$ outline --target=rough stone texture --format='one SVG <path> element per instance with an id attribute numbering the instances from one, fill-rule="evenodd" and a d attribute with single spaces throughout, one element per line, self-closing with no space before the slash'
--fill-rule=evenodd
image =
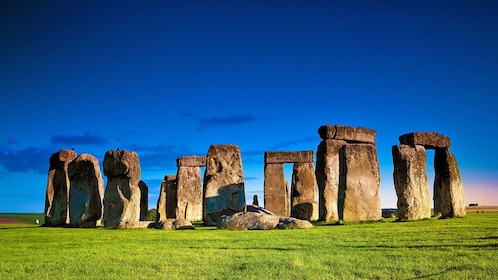
<path id="1" fill-rule="evenodd" d="M 188 167 L 202 167 L 206 166 L 206 160 L 207 160 L 206 156 L 185 156 L 177 158 L 177 167 L 183 166 Z"/>
<path id="2" fill-rule="evenodd" d="M 201 180 L 201 176 L 200 167 L 184 166 L 179 166 L 177 172 L 177 193 L 176 216 L 177 219 L 185 219 L 191 221 L 201 221 L 203 217 L 203 188 Z"/>
<path id="3" fill-rule="evenodd" d="M 211 145 L 208 151 L 207 158 L 207 162 L 204 179 L 204 214 L 203 219 L 205 224 L 210 225 L 216 225 L 216 220 L 223 215 L 230 215 L 237 212 L 244 212 L 246 204 L 245 200 L 244 179 L 240 150 L 240 146 L 230 145 Z"/>
<path id="4" fill-rule="evenodd" d="M 415 133 L 404 134 L 399 137 L 400 144 L 411 145 L 419 145 L 423 146 L 427 149 L 446 148 L 450 148 L 450 140 L 448 137 L 435 132 L 413 132 Z"/>
<path id="5" fill-rule="evenodd" d="M 340 171 L 340 161 L 339 152 L 342 147 L 347 144 L 345 141 L 328 139 L 321 141 L 317 149 L 316 176 L 319 193 L 319 219 L 323 221 L 339 221 L 338 206 L 338 195 Z"/>
<path id="6" fill-rule="evenodd" d="M 291 216 L 295 218 L 312 221 L 318 220 L 319 210 L 318 212 L 317 193 L 317 185 L 313 163 L 295 163 L 293 166 L 293 170 L 291 188 Z"/>
<path id="7" fill-rule="evenodd" d="M 70 225 L 74 227 L 96 227 L 101 225 L 103 206 L 102 201 L 104 194 L 104 182 L 100 170 L 98 159 L 90 154 L 81 154 L 68 164 L 68 174 L 71 186 L 69 194 L 69 209 Z"/>
<path id="8" fill-rule="evenodd" d="M 276 215 L 270 211 L 267 210 L 262 207 L 255 205 L 248 204 L 247 206 L 246 204 L 246 212 L 252 212 L 265 214 L 272 215 Z"/>
<path id="9" fill-rule="evenodd" d="M 140 215 L 139 220 L 142 221 L 147 221 L 148 219 L 148 187 L 144 181 L 140 180 L 138 184 L 138 186 L 140 190 Z"/>
<path id="10" fill-rule="evenodd" d="M 407 145 L 392 146 L 392 152 L 394 168 L 393 177 L 396 193 L 398 198 L 397 202 L 398 214 L 398 219 L 414 220 L 430 218 L 431 214 L 431 202 L 428 185 L 426 169 L 426 152 L 424 147 L 419 145 L 411 146 Z"/>
<path id="11" fill-rule="evenodd" d="M 282 217 L 260 213 L 250 212 L 241 212 L 228 216 L 223 216 L 218 219 L 217 224 L 217 228 L 221 229 L 240 230 L 258 230 L 281 229 L 295 229 L 300 228 L 307 229 L 312 227 L 312 225 L 309 221 L 296 219 L 297 218 Z"/>
<path id="12" fill-rule="evenodd" d="M 348 144 L 343 147 L 340 152 L 341 164 L 341 169 L 338 207 L 339 205 L 339 218 L 345 221 L 353 221 L 376 220 L 381 219 L 381 209 L 379 192 L 380 180 L 380 174 L 378 160 L 375 146 L 370 144 Z"/>
<path id="13" fill-rule="evenodd" d="M 280 216 L 289 217 L 290 215 L 290 196 L 289 191 L 288 184 L 285 179 L 284 174 L 284 169 L 283 164 L 270 164 L 266 163 L 264 167 L 264 204 L 266 209 Z"/>
<path id="14" fill-rule="evenodd" d="M 318 132 L 321 138 L 324 140 L 328 139 L 343 140 L 349 143 L 368 143 L 375 144 L 376 131 L 371 129 L 367 129 L 362 127 L 355 127 L 340 125 L 326 125 L 319 127 Z"/>
<path id="15" fill-rule="evenodd" d="M 314 161 L 314 154 L 313 150 L 308 150 L 306 151 L 291 151 L 269 152 L 265 152 L 265 162 L 266 164 L 299 163 L 310 163 Z"/>
<path id="16" fill-rule="evenodd" d="M 50 226 L 60 226 L 69 223 L 68 198 L 69 200 L 70 181 L 68 175 L 68 165 L 76 156 L 75 151 L 63 149 L 56 153 L 52 154 L 49 161 L 50 163 L 48 174 L 48 180 L 46 189 L 45 210 L 45 225 Z"/>
<path id="17" fill-rule="evenodd" d="M 152 223 L 149 226 L 149 228 L 153 228 L 167 230 L 192 230 L 196 229 L 194 227 L 189 220 L 183 219 L 166 219 L 164 220 Z"/>
<path id="18" fill-rule="evenodd" d="M 464 194 L 459 169 L 455 156 L 447 149 L 435 149 L 434 162 L 435 176 L 434 185 L 434 214 L 440 213 L 442 218 L 449 217 L 457 217 L 466 216 L 466 211 L 464 201 Z"/>
<path id="19" fill-rule="evenodd" d="M 140 214 L 140 189 L 138 185 L 140 178 L 140 165 L 138 156 L 135 152 L 131 152 L 123 150 L 110 150 L 105 153 L 103 164 L 104 168 L 104 175 L 108 177 L 108 180 L 104 196 L 104 211 L 103 222 L 105 227 L 131 227 L 138 225 Z"/>
<path id="20" fill-rule="evenodd" d="M 160 191 L 157 204 L 157 210 L 156 221 L 165 220 L 169 218 L 176 218 L 176 203 L 177 199 L 176 192 L 176 175 L 165 175 L 160 187 Z"/>

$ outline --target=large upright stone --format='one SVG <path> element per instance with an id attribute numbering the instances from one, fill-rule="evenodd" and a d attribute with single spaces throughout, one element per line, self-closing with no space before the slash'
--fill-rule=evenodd
<path id="1" fill-rule="evenodd" d="M 338 198 L 340 169 L 340 161 L 339 152 L 342 147 L 347 144 L 345 141 L 339 140 L 328 139 L 321 141 L 317 149 L 316 177 L 319 193 L 319 219 L 323 221 L 339 221 L 338 206 Z"/>
<path id="2" fill-rule="evenodd" d="M 68 165 L 76 156 L 75 151 L 62 149 L 58 152 L 51 155 L 50 160 L 50 164 L 48 174 L 48 179 L 46 191 L 45 208 L 45 225 L 50 226 L 60 226 L 69 223 L 68 198 L 69 200 L 70 181 L 68 175 Z"/>
<path id="3" fill-rule="evenodd" d="M 164 221 L 167 219 L 176 219 L 176 204 L 177 198 L 176 193 L 176 189 L 177 184 L 176 175 L 165 175 L 160 187 L 160 191 L 158 200 L 157 205 L 157 210 L 156 221 Z"/>
<path id="4" fill-rule="evenodd" d="M 434 162 L 435 176 L 434 185 L 434 214 L 440 213 L 442 217 L 459 217 L 467 215 L 464 202 L 464 194 L 458 166 L 455 156 L 447 149 L 435 149 Z"/>
<path id="5" fill-rule="evenodd" d="M 319 210 L 318 212 L 317 193 L 317 185 L 313 163 L 294 163 L 293 170 L 291 188 L 291 215 L 292 217 L 304 220 L 314 221 L 318 220 Z"/>
<path id="6" fill-rule="evenodd" d="M 264 203 L 265 209 L 274 213 L 279 216 L 288 217 L 290 216 L 290 198 L 288 184 L 285 179 L 284 173 L 284 169 L 283 164 L 277 163 L 265 163 L 264 170 Z"/>
<path id="7" fill-rule="evenodd" d="M 177 193 L 176 216 L 177 219 L 183 219 L 191 221 L 201 221 L 203 217 L 203 190 L 200 167 L 198 166 L 179 166 L 177 172 Z"/>
<path id="8" fill-rule="evenodd" d="M 428 185 L 426 169 L 426 152 L 424 147 L 419 145 L 410 146 L 406 145 L 392 146 L 392 152 L 394 168 L 393 176 L 397 197 L 398 218 L 402 219 L 413 220 L 428 218 L 431 216 L 431 202 Z"/>
<path id="9" fill-rule="evenodd" d="M 341 150 L 341 169 L 339 196 L 339 217 L 345 221 L 354 221 L 377 220 L 381 219 L 381 210 L 379 190 L 380 184 L 380 174 L 378 160 L 375 146 L 370 144 L 347 144 Z"/>
<path id="10" fill-rule="evenodd" d="M 402 135 L 399 138 L 400 144 L 411 145 L 419 145 L 423 146 L 427 149 L 446 148 L 450 148 L 450 141 L 449 137 L 440 134 L 435 132 L 413 132 L 415 133 L 410 133 Z"/>
<path id="11" fill-rule="evenodd" d="M 140 214 L 140 188 L 137 186 L 140 179 L 140 167 L 138 155 L 136 153 L 123 150 L 108 150 L 105 155 L 103 164 L 104 170 L 104 175 L 107 176 L 108 180 L 104 196 L 104 213 L 103 222 L 105 227 L 132 227 L 139 222 Z"/>
<path id="12" fill-rule="evenodd" d="M 138 184 L 138 186 L 140 190 L 140 215 L 139 220 L 142 221 L 147 221 L 148 219 L 148 187 L 144 181 L 140 180 Z"/>
<path id="13" fill-rule="evenodd" d="M 203 219 L 205 224 L 210 225 L 216 225 L 217 219 L 223 215 L 231 215 L 235 213 L 245 211 L 246 203 L 245 199 L 244 180 L 240 150 L 239 146 L 230 145 L 211 145 L 208 151 L 207 158 L 207 164 L 204 179 L 204 212 Z"/>
<path id="14" fill-rule="evenodd" d="M 376 131 L 371 129 L 367 129 L 362 127 L 355 127 L 340 125 L 326 125 L 319 127 L 318 132 L 321 138 L 324 140 L 328 139 L 343 140 L 349 143 L 368 143 L 375 144 Z"/>
<path id="15" fill-rule="evenodd" d="M 68 164 L 68 173 L 71 184 L 69 195 L 69 209 L 70 225 L 74 227 L 96 227 L 101 225 L 103 206 L 102 201 L 104 194 L 104 183 L 97 158 L 89 154 L 81 154 Z"/>

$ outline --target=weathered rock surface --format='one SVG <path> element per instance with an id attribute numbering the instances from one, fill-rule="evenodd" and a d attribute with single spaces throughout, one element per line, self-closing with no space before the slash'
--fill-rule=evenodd
<path id="1" fill-rule="evenodd" d="M 343 140 L 349 143 L 368 143 L 375 144 L 376 131 L 371 129 L 367 129 L 362 127 L 353 127 L 341 125 L 326 125 L 319 127 L 318 132 L 321 138 L 325 140 L 328 139 Z"/>
<path id="2" fill-rule="evenodd" d="M 291 187 L 291 216 L 295 218 L 312 221 L 318 220 L 318 213 L 317 192 L 318 190 L 313 163 L 295 163 L 293 166 L 292 182 Z"/>
<path id="3" fill-rule="evenodd" d="M 104 196 L 104 211 L 103 222 L 105 227 L 129 227 L 138 224 L 140 216 L 140 189 L 138 185 L 140 178 L 140 165 L 138 156 L 135 152 L 131 152 L 123 150 L 108 150 L 105 155 L 103 164 L 104 168 L 104 175 L 108 177 L 108 180 Z"/>
<path id="4" fill-rule="evenodd" d="M 211 145 L 208 151 L 206 169 L 204 179 L 204 212 L 203 219 L 205 224 L 210 225 L 216 225 L 217 219 L 223 215 L 231 215 L 231 214 L 244 211 L 246 204 L 245 200 L 244 179 L 240 149 L 238 145 Z"/>
<path id="5" fill-rule="evenodd" d="M 375 146 L 370 144 L 347 144 L 341 150 L 341 169 L 339 196 L 338 202 L 339 208 L 339 217 L 345 221 L 354 221 L 377 220 L 381 219 L 381 210 L 379 190 L 380 184 L 380 174 L 378 160 Z"/>
<path id="6" fill-rule="evenodd" d="M 407 145 L 392 146 L 392 152 L 394 167 L 393 178 L 397 196 L 398 219 L 414 220 L 430 218 L 431 214 L 431 202 L 428 185 L 426 169 L 426 152 L 424 147 L 419 145 L 411 146 Z"/>
<path id="7" fill-rule="evenodd" d="M 101 225 L 103 206 L 102 201 L 104 194 L 104 183 L 97 158 L 89 154 L 81 154 L 68 164 L 68 174 L 71 186 L 69 193 L 69 209 L 70 225 L 74 227 L 96 227 Z"/>
<path id="8" fill-rule="evenodd" d="M 194 155 L 190 156 L 184 156 L 177 158 L 177 167 L 183 166 L 186 167 L 202 167 L 206 166 L 206 162 L 207 158 L 206 156 L 197 156 Z"/>
<path id="9" fill-rule="evenodd" d="M 291 151 L 269 152 L 265 152 L 265 163 L 268 164 L 281 163 L 279 164 L 286 163 L 310 163 L 314 161 L 314 154 L 313 150 L 307 150 L 305 151 Z"/>
<path id="10" fill-rule="evenodd" d="M 284 168 L 282 164 L 270 164 L 266 163 L 264 167 L 264 202 L 265 208 L 279 216 L 290 217 L 290 196 L 288 184 L 285 179 L 284 172 Z"/>
<path id="11" fill-rule="evenodd" d="M 138 184 L 138 186 L 140 190 L 140 215 L 139 220 L 142 221 L 147 221 L 148 219 L 148 187 L 144 181 L 140 180 Z"/>
<path id="12" fill-rule="evenodd" d="M 201 180 L 201 172 L 199 166 L 179 166 L 177 172 L 177 198 L 176 213 L 175 217 L 179 219 L 185 219 L 191 221 L 201 221 L 203 218 L 203 188 Z"/>
<path id="13" fill-rule="evenodd" d="M 347 144 L 345 141 L 328 139 L 321 141 L 317 149 L 316 177 L 319 193 L 319 220 L 326 221 L 339 221 L 338 206 L 338 198 L 340 169 L 340 163 L 339 152 L 342 147 Z"/>
<path id="14" fill-rule="evenodd" d="M 169 218 L 176 218 L 176 205 L 177 197 L 176 193 L 177 189 L 177 184 L 176 175 L 165 175 L 163 180 L 161 184 L 160 191 L 157 204 L 157 210 L 156 221 L 165 220 Z"/>
<path id="15" fill-rule="evenodd" d="M 75 151 L 62 149 L 58 152 L 51 155 L 50 160 L 50 164 L 48 174 L 48 179 L 46 191 L 45 208 L 45 225 L 50 226 L 60 226 L 69 223 L 68 198 L 69 200 L 70 181 L 68 175 L 68 165 L 76 156 Z"/>
<path id="16" fill-rule="evenodd" d="M 399 137 L 400 144 L 409 145 L 419 145 L 423 146 L 427 149 L 446 148 L 450 148 L 450 140 L 448 137 L 435 132 L 414 132 L 412 133 L 404 134 Z"/>
<path id="17" fill-rule="evenodd" d="M 458 166 L 455 156 L 447 149 L 435 149 L 434 162 L 435 176 L 434 185 L 434 214 L 440 213 L 443 218 L 448 217 L 459 217 L 467 215 L 464 202 L 464 194 Z"/>
<path id="18" fill-rule="evenodd" d="M 275 214 L 268 210 L 264 208 L 257 205 L 252 204 L 248 204 L 247 206 L 246 204 L 246 212 L 252 212 L 266 214 L 271 215 L 275 215 Z"/>
<path id="19" fill-rule="evenodd" d="M 153 228 L 167 230 L 194 230 L 195 228 L 189 220 L 183 219 L 166 219 L 164 220 L 152 223 L 149 226 L 149 228 Z"/>
<path id="20" fill-rule="evenodd" d="M 309 221 L 296 219 L 297 218 L 282 217 L 260 213 L 250 212 L 241 212 L 228 216 L 223 216 L 218 219 L 217 224 L 217 228 L 221 229 L 240 230 L 258 230 L 281 229 L 294 229 L 301 228 L 305 229 L 313 227 Z"/>

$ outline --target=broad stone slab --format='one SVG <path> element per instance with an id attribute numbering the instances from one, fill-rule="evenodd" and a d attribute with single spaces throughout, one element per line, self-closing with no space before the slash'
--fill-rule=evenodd
<path id="1" fill-rule="evenodd" d="M 362 127 L 355 127 L 340 125 L 326 125 L 319 127 L 318 132 L 321 138 L 324 140 L 328 139 L 343 140 L 349 143 L 368 143 L 375 144 L 376 131 L 371 129 L 367 129 Z"/>
<path id="2" fill-rule="evenodd" d="M 312 228 L 312 224 L 308 221 L 287 217 L 283 217 L 261 213 L 251 212 L 241 212 L 228 216 L 226 215 L 219 218 L 217 222 L 217 229 L 244 230 L 258 230 L 281 229 L 307 229 Z"/>
<path id="3" fill-rule="evenodd" d="M 427 149 L 446 148 L 450 148 L 450 140 L 448 137 L 435 132 L 413 132 L 415 133 L 404 134 L 399 137 L 400 144 L 409 145 L 419 145 L 423 146 Z"/>
<path id="4" fill-rule="evenodd" d="M 280 216 L 289 217 L 290 215 L 290 196 L 289 191 L 288 184 L 285 179 L 284 173 L 284 169 L 283 164 L 270 164 L 266 163 L 264 167 L 264 204 L 266 209 Z"/>
<path id="5" fill-rule="evenodd" d="M 394 168 L 393 174 L 394 184 L 397 196 L 398 218 L 401 219 L 414 220 L 430 218 L 431 214 L 431 202 L 428 185 L 426 169 L 426 151 L 424 147 L 419 145 L 412 146 L 406 145 L 392 146 L 392 152 Z"/>
<path id="6" fill-rule="evenodd" d="M 440 213 L 441 217 L 459 217 L 467 215 L 464 202 L 464 194 L 458 166 L 455 156 L 447 149 L 436 149 L 434 159 L 435 178 L 434 183 L 434 214 Z"/>
<path id="7" fill-rule="evenodd" d="M 295 163 L 293 166 L 293 170 L 291 188 L 291 216 L 295 218 L 312 221 L 316 221 L 318 217 L 317 189 L 317 185 L 313 163 Z"/>
<path id="8" fill-rule="evenodd" d="M 169 218 L 176 218 L 177 194 L 176 196 L 177 184 L 176 175 L 165 175 L 160 187 L 160 191 L 158 200 L 157 205 L 157 210 L 156 221 L 165 220 Z"/>
<path id="9" fill-rule="evenodd" d="M 68 165 L 76 156 L 75 151 L 63 149 L 56 153 L 52 154 L 49 161 L 50 163 L 48 174 L 48 178 L 46 190 L 45 209 L 45 225 L 50 226 L 60 226 L 69 223 L 68 198 L 69 200 L 70 181 L 68 175 Z"/>
<path id="10" fill-rule="evenodd" d="M 378 160 L 375 146 L 370 144 L 347 144 L 341 150 L 341 169 L 339 196 L 339 217 L 345 221 L 356 221 L 377 220 L 381 219 L 381 210 L 379 190 L 380 184 L 380 174 Z"/>
<path id="11" fill-rule="evenodd" d="M 314 161 L 314 157 L 313 150 L 308 150 L 306 151 L 292 151 L 270 152 L 265 152 L 265 163 L 270 164 L 275 163 L 310 163 Z"/>
<path id="12" fill-rule="evenodd" d="M 102 201 L 104 194 L 104 184 L 100 170 L 99 164 L 97 158 L 89 154 L 81 154 L 68 164 L 68 174 L 71 184 L 69 195 L 69 209 L 70 225 L 74 227 L 96 227 L 101 225 L 103 206 Z"/>
<path id="13" fill-rule="evenodd" d="M 152 228 L 167 230 L 192 230 L 196 229 L 194 227 L 189 220 L 183 219 L 178 219 L 170 218 L 172 219 L 167 219 L 152 223 L 147 227 Z"/>
<path id="14" fill-rule="evenodd" d="M 103 163 L 104 169 L 104 175 L 108 177 L 108 180 L 104 196 L 104 213 L 103 222 L 105 227 L 129 227 L 138 226 L 140 215 L 140 201 L 141 193 L 138 185 L 140 178 L 140 165 L 137 153 L 123 150 L 111 150 L 106 152 Z"/>
<path id="15" fill-rule="evenodd" d="M 148 187 L 144 181 L 140 180 L 138 184 L 138 186 L 140 190 L 140 216 L 139 220 L 142 221 L 147 221 L 148 219 Z"/>
<path id="16" fill-rule="evenodd" d="M 246 203 L 245 199 L 244 180 L 240 150 L 239 146 L 230 145 L 211 145 L 208 151 L 207 158 L 207 162 L 204 179 L 204 215 L 203 219 L 205 224 L 210 225 L 216 225 L 216 220 L 223 215 L 230 215 L 237 212 L 244 212 Z"/>
<path id="17" fill-rule="evenodd" d="M 201 180 L 201 176 L 200 167 L 196 166 L 195 167 L 189 166 L 179 166 L 177 172 L 177 194 L 176 217 L 178 219 L 185 219 L 191 221 L 201 221 L 203 217 L 203 188 Z"/>
<path id="18" fill-rule="evenodd" d="M 177 158 L 177 167 L 183 166 L 188 167 L 202 167 L 206 166 L 206 160 L 207 160 L 206 156 L 185 156 Z"/>
<path id="19" fill-rule="evenodd" d="M 339 221 L 338 206 L 338 198 L 340 169 L 340 161 L 339 152 L 342 147 L 347 144 L 345 141 L 328 139 L 321 141 L 317 149 L 316 177 L 319 193 L 319 219 L 323 221 Z"/>

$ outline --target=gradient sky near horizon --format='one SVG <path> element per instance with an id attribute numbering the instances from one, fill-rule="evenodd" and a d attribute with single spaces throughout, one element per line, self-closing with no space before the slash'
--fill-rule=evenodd
<path id="1" fill-rule="evenodd" d="M 391 148 L 402 134 L 418 131 L 435 131 L 450 137 L 452 150 L 459 164 L 467 204 L 498 205 L 498 150 L 493 143 L 498 137 L 498 1 L 135 1 L 17 1 L 2 0 L 0 7 L 0 212 L 43 212 L 50 155 L 64 148 L 95 155 L 101 164 L 106 151 L 117 148 L 135 151 L 139 154 L 143 179 L 149 187 L 149 207 L 154 209 L 163 175 L 176 173 L 176 157 L 188 155 L 205 155 L 211 144 L 235 144 L 241 147 L 248 203 L 256 193 L 263 202 L 264 151 L 316 150 L 320 140 L 316 129 L 323 124 L 338 124 L 375 129 L 381 173 L 381 200 L 383 208 L 396 207 Z M 431 192 L 433 176 L 433 153 L 428 152 L 428 172 Z M 286 166 L 286 176 L 290 179 L 292 165 Z"/>

